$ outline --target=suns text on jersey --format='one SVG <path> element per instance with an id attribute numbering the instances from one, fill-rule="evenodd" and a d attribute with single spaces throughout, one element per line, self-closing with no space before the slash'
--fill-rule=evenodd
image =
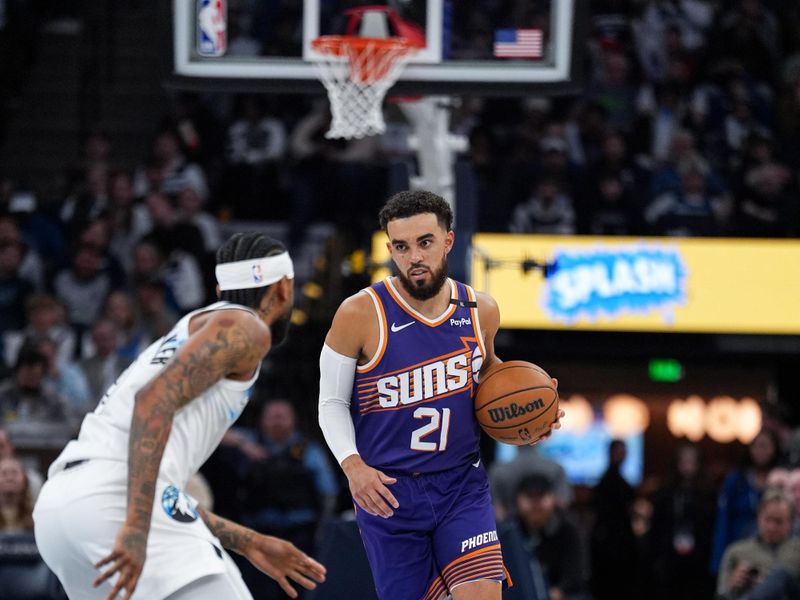
<path id="1" fill-rule="evenodd" d="M 463 353 L 451 357 L 433 361 L 406 371 L 384 376 L 377 381 L 377 388 L 379 396 L 379 403 L 382 408 L 391 408 L 401 405 L 408 405 L 431 399 L 438 396 L 464 388 L 471 384 L 471 356 L 467 353 Z"/>

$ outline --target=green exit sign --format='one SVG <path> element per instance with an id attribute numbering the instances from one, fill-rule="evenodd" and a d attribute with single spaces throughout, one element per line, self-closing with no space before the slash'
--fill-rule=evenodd
<path id="1" fill-rule="evenodd" d="M 649 360 L 648 373 L 651 380 L 657 382 L 678 382 L 683 376 L 683 367 L 679 361 L 674 359 L 657 358 Z"/>

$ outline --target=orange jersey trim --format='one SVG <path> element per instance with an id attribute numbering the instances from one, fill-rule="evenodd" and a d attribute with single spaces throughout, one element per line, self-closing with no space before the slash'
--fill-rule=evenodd
<path id="1" fill-rule="evenodd" d="M 436 356 L 395 370 L 377 375 L 364 378 L 358 385 L 359 388 L 365 388 L 379 379 L 385 376 L 401 373 L 436 361 L 447 359 L 462 353 L 472 353 L 467 342 L 474 341 L 478 342 L 474 337 L 462 337 L 461 340 L 464 347 L 445 354 Z"/>
<path id="2" fill-rule="evenodd" d="M 367 373 L 380 363 L 386 349 L 388 341 L 388 330 L 386 317 L 384 309 L 379 297 L 373 289 L 369 288 L 363 289 L 371 298 L 375 306 L 379 324 L 379 346 L 375 354 L 365 365 L 357 366 L 355 370 L 359 373 Z"/>
<path id="3" fill-rule="evenodd" d="M 438 600 L 450 589 L 459 584 L 474 580 L 491 578 L 491 579 L 508 574 L 502 560 L 502 555 L 499 543 L 476 550 L 453 561 L 443 568 L 441 573 L 431 585 L 422 600 Z M 508 581 L 510 586 L 510 577 Z"/>
<path id="4" fill-rule="evenodd" d="M 430 319 L 413 309 L 401 295 L 396 290 L 388 277 L 383 282 L 386 289 L 401 309 L 412 317 L 424 324 L 430 327 L 435 327 L 443 323 L 456 311 L 456 304 L 451 304 L 443 314 L 435 319 Z M 451 288 L 451 299 L 457 299 L 458 294 L 456 285 L 448 277 L 448 282 Z"/>
<path id="5" fill-rule="evenodd" d="M 465 284 L 469 300 L 475 302 L 476 304 L 475 308 L 470 308 L 473 324 L 473 328 L 477 343 L 480 348 L 483 359 L 487 359 L 485 346 L 482 332 L 480 328 L 479 309 L 477 306 L 477 295 L 471 287 Z"/>

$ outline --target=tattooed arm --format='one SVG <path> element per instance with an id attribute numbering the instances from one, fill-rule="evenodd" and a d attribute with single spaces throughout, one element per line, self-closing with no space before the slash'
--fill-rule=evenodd
<path id="1" fill-rule="evenodd" d="M 119 577 L 109 597 L 113 598 L 124 589 L 126 599 L 132 595 L 143 566 L 152 513 L 157 478 L 164 449 L 168 440 L 174 415 L 180 409 L 222 378 L 228 376 L 239 378 L 249 377 L 270 348 L 271 336 L 268 328 L 256 317 L 244 311 L 220 311 L 210 314 L 197 330 L 193 332 L 164 369 L 136 394 L 129 439 L 127 509 L 126 520 L 118 535 L 112 553 L 96 564 L 98 568 L 111 562 L 111 567 L 95 580 L 95 587 L 119 571 Z"/>
<path id="2" fill-rule="evenodd" d="M 198 512 L 212 533 L 219 539 L 223 546 L 244 556 L 256 567 L 277 581 L 286 593 L 293 599 L 298 596 L 288 579 L 292 579 L 308 589 L 314 589 L 316 585 L 313 580 L 324 581 L 326 571 L 324 567 L 288 542 L 275 537 L 263 535 L 206 510 L 198 506 Z"/>

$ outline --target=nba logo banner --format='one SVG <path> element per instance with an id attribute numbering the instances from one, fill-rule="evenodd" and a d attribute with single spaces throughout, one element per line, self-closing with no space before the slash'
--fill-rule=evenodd
<path id="1" fill-rule="evenodd" d="M 197 51 L 199 55 L 207 57 L 219 57 L 225 54 L 227 47 L 227 0 L 198 0 L 197 27 Z"/>

